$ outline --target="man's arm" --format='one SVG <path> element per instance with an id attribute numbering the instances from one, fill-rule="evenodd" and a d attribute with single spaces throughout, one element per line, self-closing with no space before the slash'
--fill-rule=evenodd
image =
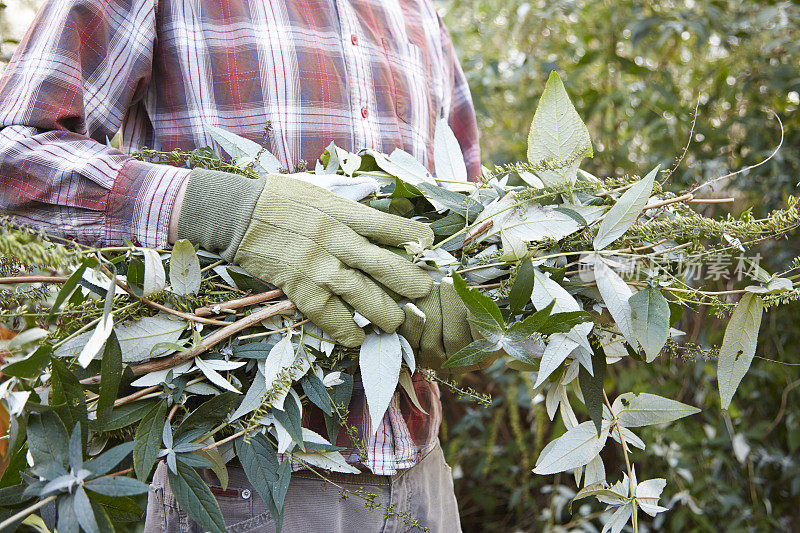
<path id="1" fill-rule="evenodd" d="M 168 238 L 169 244 L 173 244 L 179 238 L 177 237 L 178 231 L 178 224 L 180 212 L 188 183 L 188 178 L 182 182 L 176 195 L 171 214 L 169 223 Z"/>
<path id="2" fill-rule="evenodd" d="M 138 161 L 107 145 L 106 140 L 116 134 L 132 102 L 142 97 L 149 83 L 155 34 L 154 2 L 147 0 L 50 0 L 44 4 L 0 80 L 0 209 L 23 222 L 57 236 L 68 237 L 93 246 L 122 243 L 124 237 L 145 246 L 162 247 L 167 245 L 170 214 L 177 193 L 189 170 Z"/>

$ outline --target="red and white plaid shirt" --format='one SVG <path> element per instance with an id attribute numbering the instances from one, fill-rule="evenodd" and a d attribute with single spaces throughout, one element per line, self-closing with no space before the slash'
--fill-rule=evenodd
<path id="1" fill-rule="evenodd" d="M 126 238 L 145 247 L 167 247 L 167 230 L 175 196 L 188 170 L 133 160 L 128 154 L 144 147 L 165 151 L 211 146 L 221 153 L 206 129 L 213 124 L 264 144 L 289 169 L 301 161 L 314 162 L 331 141 L 352 152 L 367 147 L 388 153 L 397 147 L 409 152 L 433 171 L 433 136 L 437 117 L 446 116 L 459 141 L 471 178 L 479 174 L 478 134 L 470 94 L 449 37 L 430 0 L 50 0 L 45 2 L 0 80 L 0 209 L 29 225 L 91 245 L 116 245 Z M 396 396 L 375 436 L 366 438 L 370 455 L 367 465 L 375 474 L 393 474 L 397 468 L 410 466 L 433 444 L 441 417 L 437 388 L 418 380 L 420 400 L 436 407 L 422 418 Z M 363 391 L 355 394 L 350 420 L 367 436 L 371 435 Z M 121 152 L 106 143 L 121 130 Z"/>

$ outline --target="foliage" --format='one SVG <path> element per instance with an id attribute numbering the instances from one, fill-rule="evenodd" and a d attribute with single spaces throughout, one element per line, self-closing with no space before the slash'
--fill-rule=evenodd
<path id="1" fill-rule="evenodd" d="M 658 426 L 698 413 L 699 409 L 643 388 L 608 398 L 605 392 L 608 368 L 629 360 L 652 362 L 663 350 L 685 351 L 674 339 L 682 333 L 670 327 L 683 309 L 709 308 L 731 320 L 718 357 L 718 385 L 725 409 L 751 363 L 762 310 L 795 300 L 800 294 L 788 277 L 770 274 L 741 256 L 742 288 L 709 292 L 692 274 L 689 259 L 705 264 L 716 254 L 736 255 L 750 245 L 785 234 L 800 223 L 796 198 L 765 217 L 710 219 L 690 209 L 694 194 L 675 195 L 662 190 L 657 166 L 643 178 L 601 179 L 579 169 L 580 160 L 592 154 L 588 131 L 574 109 L 558 75 L 552 73 L 535 114 L 528 141 L 528 161 L 485 172 L 480 184 L 468 185 L 459 150 L 443 120 L 437 129 L 437 180 L 399 151 L 386 155 L 367 150 L 352 155 L 331 144 L 314 171 L 320 184 L 333 172 L 352 176 L 355 186 L 372 179 L 378 192 L 365 199 L 374 208 L 427 220 L 436 228 L 436 243 L 407 243 L 405 253 L 436 279 L 451 278 L 480 338 L 442 363 L 444 368 L 470 366 L 503 354 L 505 365 L 529 377 L 531 399 L 541 392 L 549 419 L 559 412 L 564 431 L 542 442 L 532 470 L 536 474 L 572 473 L 580 489 L 571 499 L 591 498 L 605 505 L 604 526 L 617 533 L 630 521 L 638 531 L 639 510 L 653 517 L 669 509 L 659 503 L 667 479 L 638 479 L 630 446 L 644 449 L 645 443 L 631 428 Z M 13 418 L 12 463 L 30 451 L 33 462 L 24 472 L 8 469 L 1 481 L 10 493 L 3 527 L 51 502 L 57 511 L 41 515 L 65 530 L 114 528 L 107 508 L 142 491 L 157 461 L 164 460 L 178 503 L 205 530 L 224 531 L 220 508 L 196 468 L 211 468 L 224 487 L 227 473 L 219 448 L 233 449 L 260 496 L 279 522 L 289 476 L 289 457 L 312 469 L 355 473 L 335 445 L 356 370 L 360 370 L 372 421 L 381 419 L 397 386 L 413 396 L 399 376 L 419 372 L 408 344 L 398 333 L 383 333 L 358 314 L 354 319 L 368 334 L 359 351 L 337 346 L 274 289 L 209 253 L 180 241 L 170 252 L 126 246 L 98 249 L 55 248 L 70 277 L 55 278 L 61 289 L 38 295 L 53 305 L 24 300 L 3 315 L 23 330 L 9 345 L 2 396 Z M 225 132 L 214 131 L 236 158 L 228 167 L 256 174 L 274 172 L 273 159 L 259 146 Z M 5 254 L 22 257 L 33 241 L 17 238 L 24 231 L 6 225 L 3 236 Z M 325 414 L 330 439 L 300 426 L 302 411 L 315 407 Z M 608 475 L 601 452 L 613 447 L 624 461 L 625 473 Z M 43 281 L 20 272 L 11 282 Z M 43 262 L 53 247 L 37 240 Z M 507 185 L 510 173 L 527 185 Z M 580 423 L 574 405 L 589 418 Z M 236 298 L 246 291 L 258 293 L 254 297 Z M 129 468 L 109 474 L 121 462 Z M 726 297 L 743 294 L 738 304 Z"/>

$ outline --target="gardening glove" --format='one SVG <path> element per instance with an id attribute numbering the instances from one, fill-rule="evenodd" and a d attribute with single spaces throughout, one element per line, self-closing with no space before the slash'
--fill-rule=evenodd
<path id="1" fill-rule="evenodd" d="M 398 255 L 371 242 L 394 246 L 410 241 L 433 241 L 433 234 L 425 224 L 385 213 L 336 195 L 325 189 L 287 175 L 271 175 L 255 180 L 228 173 L 195 169 L 190 175 L 179 217 L 178 235 L 239 265 L 254 276 L 280 287 L 297 308 L 335 340 L 348 347 L 358 346 L 364 341 L 364 332 L 353 320 L 348 304 L 384 331 L 393 332 L 403 321 L 404 313 L 381 285 L 407 298 L 422 298 L 430 293 L 433 281 L 425 271 Z"/>
<path id="2" fill-rule="evenodd" d="M 417 364 L 421 367 L 438 370 L 446 359 L 475 340 L 467 318 L 468 313 L 467 309 L 454 288 L 452 278 L 446 276 L 429 294 L 413 303 L 409 303 L 403 306 L 405 319 L 398 332 L 406 338 L 417 355 Z M 458 371 L 468 369 L 452 369 Z"/>

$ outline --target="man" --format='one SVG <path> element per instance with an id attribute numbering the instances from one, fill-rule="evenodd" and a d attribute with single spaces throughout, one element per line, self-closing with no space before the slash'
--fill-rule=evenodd
<path id="1" fill-rule="evenodd" d="M 162 248 L 181 237 L 218 252 L 262 278 L 281 286 L 297 307 L 341 343 L 354 347 L 363 338 L 344 302 L 389 332 L 399 327 L 404 316 L 376 281 L 411 298 L 429 299 L 438 289 L 414 266 L 383 254 L 372 243 L 426 237 L 428 228 L 396 217 L 378 216 L 364 224 L 356 203 L 342 203 L 324 190 L 281 175 L 255 181 L 228 174 L 187 170 L 137 161 L 126 155 L 144 147 L 167 151 L 214 145 L 206 126 L 216 125 L 264 144 L 288 170 L 317 158 L 331 141 L 350 152 L 369 147 L 386 153 L 403 148 L 432 170 L 433 134 L 437 117 L 445 116 L 458 137 L 471 178 L 479 174 L 477 130 L 469 92 L 448 35 L 429 0 L 50 0 L 44 4 L 0 81 L 0 207 L 24 223 L 91 245 L 114 245 L 126 238 L 142 246 Z M 343 501 L 337 489 L 302 471 L 293 475 L 285 507 L 284 531 L 400 531 L 414 518 L 432 531 L 460 530 L 450 474 L 436 439 L 442 413 L 436 386 L 418 378 L 414 386 L 429 415 L 422 414 L 397 392 L 377 431 L 370 427 L 363 390 L 355 389 L 349 419 L 366 441 L 368 458 L 362 462 L 353 446 L 343 454 L 365 473 L 331 476 L 337 484 L 354 490 L 363 486 L 384 507 L 373 513 L 352 498 Z M 275 525 L 239 469 L 232 468 L 229 490 L 214 489 L 230 531 L 266 531 Z M 161 466 L 156 472 L 148 506 L 146 531 L 186 531 L 196 527 L 176 505 Z M 448 353 L 453 344 L 442 338 L 441 318 L 436 332 L 427 324 L 421 341 Z M 122 151 L 106 144 L 120 130 Z"/>

